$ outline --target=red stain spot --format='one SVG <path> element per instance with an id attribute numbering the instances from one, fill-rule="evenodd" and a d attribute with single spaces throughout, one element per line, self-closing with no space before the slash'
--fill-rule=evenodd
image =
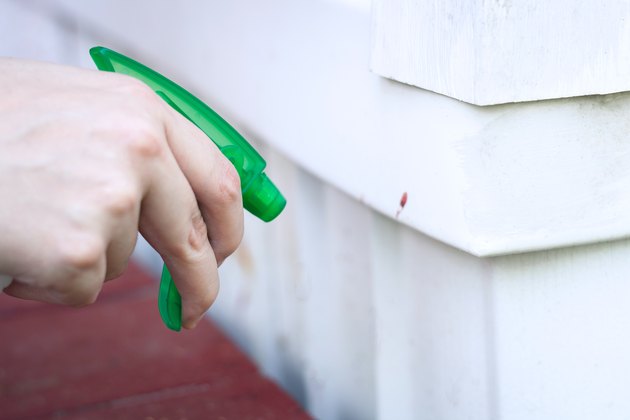
<path id="1" fill-rule="evenodd" d="M 401 209 L 405 207 L 407 200 L 407 196 L 408 198 L 407 192 L 404 192 L 401 197 L 400 201 L 400 205 Z"/>
<path id="2" fill-rule="evenodd" d="M 407 192 L 403 192 L 402 196 L 401 196 L 399 204 L 400 204 L 400 208 L 397 211 L 395 216 L 397 219 L 399 215 L 405 206 L 407 202 L 407 198 L 408 198 Z"/>

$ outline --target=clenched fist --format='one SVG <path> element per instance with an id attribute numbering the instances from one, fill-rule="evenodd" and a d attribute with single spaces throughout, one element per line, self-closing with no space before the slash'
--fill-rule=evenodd
<path id="1" fill-rule="evenodd" d="M 243 215 L 239 177 L 233 166 L 198 128 L 172 109 L 144 84 L 126 76 L 14 59 L 0 59 L 0 274 L 14 279 L 5 292 L 16 297 L 74 305 L 85 305 L 94 301 L 104 282 L 122 273 L 133 250 L 139 231 L 160 254 L 168 266 L 182 298 L 183 327 L 193 328 L 215 299 L 219 288 L 217 266 L 238 247 L 243 233 Z"/>

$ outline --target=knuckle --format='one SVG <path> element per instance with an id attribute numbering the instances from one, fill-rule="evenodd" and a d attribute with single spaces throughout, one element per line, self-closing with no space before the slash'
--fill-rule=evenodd
<path id="1" fill-rule="evenodd" d="M 146 122 L 140 120 L 135 122 L 133 129 L 128 133 L 126 144 L 132 155 L 142 158 L 150 158 L 158 156 L 163 152 L 164 146 L 163 137 L 154 126 Z"/>
<path id="2" fill-rule="evenodd" d="M 93 269 L 98 266 L 105 252 L 105 248 L 102 242 L 95 237 L 84 235 L 84 237 L 74 241 L 61 241 L 62 245 L 58 246 L 59 252 L 59 263 L 66 268 L 80 271 Z"/>
<path id="3" fill-rule="evenodd" d="M 162 127 L 155 121 L 154 110 L 162 106 L 161 100 L 152 90 L 149 86 L 134 78 L 122 76 L 119 80 L 117 86 L 117 93 L 122 95 L 125 99 L 125 110 L 121 117 L 122 119 L 118 125 L 118 135 L 121 142 L 133 155 L 141 157 L 153 157 L 162 153 L 164 146 Z"/>
<path id="4" fill-rule="evenodd" d="M 206 257 L 208 252 L 211 248 L 209 243 L 208 236 L 207 227 L 200 213 L 197 211 L 192 217 L 191 223 L 187 238 L 178 245 L 175 246 L 172 252 L 173 257 L 185 262 L 197 262 Z"/>
<path id="5" fill-rule="evenodd" d="M 120 217 L 135 212 L 139 204 L 140 197 L 138 192 L 133 189 L 130 185 L 115 186 L 110 193 L 106 195 L 106 201 L 105 206 L 109 214 Z"/>
<path id="6" fill-rule="evenodd" d="M 193 215 L 191 222 L 191 226 L 188 238 L 188 244 L 192 250 L 199 252 L 206 251 L 209 245 L 208 240 L 208 233 L 207 226 L 200 212 L 196 211 Z"/>

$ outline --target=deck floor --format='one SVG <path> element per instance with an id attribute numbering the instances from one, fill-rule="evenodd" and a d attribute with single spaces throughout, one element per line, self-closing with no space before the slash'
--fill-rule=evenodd
<path id="1" fill-rule="evenodd" d="M 171 332 L 161 323 L 156 306 L 157 284 L 136 266 L 131 266 L 123 277 L 106 284 L 96 304 L 78 309 L 19 300 L 0 294 L 0 419 L 40 418 L 177 420 L 208 419 L 305 419 L 310 418 L 294 401 L 272 382 L 261 376 L 254 365 L 210 320 L 204 321 L 193 331 Z"/>

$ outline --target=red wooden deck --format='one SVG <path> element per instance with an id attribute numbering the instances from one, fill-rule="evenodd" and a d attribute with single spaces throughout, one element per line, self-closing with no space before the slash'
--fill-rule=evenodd
<path id="1" fill-rule="evenodd" d="M 193 331 L 171 332 L 161 323 L 156 306 L 157 284 L 136 267 L 132 265 L 124 276 L 106 285 L 97 303 L 88 307 L 76 309 L 19 300 L 0 295 L 0 419 L 28 418 L 181 420 L 206 419 L 308 419 L 308 415 L 274 384 L 260 375 L 255 367 L 218 329 L 211 321 L 204 321 Z"/>

